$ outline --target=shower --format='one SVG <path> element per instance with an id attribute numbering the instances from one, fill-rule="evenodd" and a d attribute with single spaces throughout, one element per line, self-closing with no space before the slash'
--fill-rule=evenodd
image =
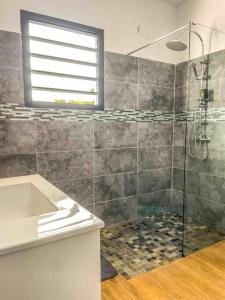
<path id="1" fill-rule="evenodd" d="M 209 60 L 205 56 L 205 47 L 203 39 L 201 35 L 196 31 L 191 29 L 193 26 L 200 25 L 206 28 L 209 28 L 206 26 L 201 24 L 190 22 L 190 24 L 180 28 L 149 43 L 126 54 L 131 55 L 171 36 L 177 33 L 181 34 L 175 39 L 170 40 L 166 43 L 166 47 L 170 50 L 178 52 L 188 50 L 188 46 L 185 42 L 181 41 L 185 34 L 189 33 L 189 44 L 191 35 L 195 35 L 200 40 L 201 44 L 200 74 L 198 74 L 198 68 L 196 63 L 193 63 L 190 65 L 194 72 L 195 78 L 199 85 L 198 95 L 196 100 L 198 104 L 197 108 L 194 112 L 194 125 L 190 125 L 188 137 L 188 143 L 187 141 L 189 155 L 194 158 L 198 158 L 203 160 L 207 160 L 209 154 L 208 145 L 210 140 L 207 134 L 207 118 L 208 102 L 212 99 L 209 99 L 208 80 L 211 77 L 208 75 L 209 65 Z M 216 31 L 221 32 L 221 31 L 215 29 Z"/>
<path id="2" fill-rule="evenodd" d="M 180 40 L 184 35 L 185 34 L 189 32 L 189 30 L 184 30 L 177 39 L 168 41 L 166 44 L 167 48 L 174 51 L 183 51 L 187 49 L 187 44 L 186 44 Z M 200 39 L 202 48 L 202 56 L 203 56 L 205 51 L 204 48 L 204 42 L 201 36 L 198 32 L 191 30 L 191 35 L 192 33 L 194 34 Z"/>
<path id="3" fill-rule="evenodd" d="M 200 88 L 198 92 L 198 110 L 195 109 L 193 126 L 189 128 L 188 141 L 188 147 L 189 155 L 194 158 L 195 157 L 199 159 L 206 160 L 209 154 L 208 143 L 211 141 L 207 135 L 207 113 L 209 97 L 208 86 L 208 81 L 209 77 L 208 73 L 209 61 L 204 58 L 205 54 L 205 50 L 204 42 L 201 36 L 198 32 L 194 31 L 184 30 L 177 39 L 169 40 L 166 44 L 167 48 L 173 51 L 185 51 L 188 45 L 181 41 L 182 37 L 187 33 L 193 34 L 197 36 L 201 43 L 202 51 L 201 56 L 202 60 L 200 62 L 201 68 L 201 72 L 202 73 L 198 74 L 196 62 L 190 65 L 194 72 L 196 81 L 200 83 Z"/>
<path id="4" fill-rule="evenodd" d="M 171 193 L 168 201 L 164 193 L 161 197 L 163 206 L 158 206 L 158 195 L 153 194 L 155 186 L 150 187 L 151 195 L 140 200 L 140 210 L 149 217 L 156 213 L 175 211 L 181 219 L 181 249 L 184 256 L 225 238 L 224 194 L 223 183 L 224 179 L 225 135 L 224 127 L 225 122 L 224 95 L 225 41 L 225 32 L 197 23 L 190 22 L 189 24 L 147 43 L 128 53 L 129 55 L 136 54 L 141 50 L 146 48 L 146 52 L 141 52 L 137 59 L 139 67 L 139 79 L 142 86 L 138 91 L 138 100 L 141 104 L 138 109 L 150 110 L 154 103 L 153 112 L 148 113 L 154 118 L 152 126 L 149 130 L 152 138 L 154 131 L 154 122 L 159 115 L 161 124 L 156 126 L 163 128 L 167 126 L 171 128 L 169 135 L 172 147 L 169 156 L 173 160 L 163 159 L 164 167 L 166 160 L 172 168 L 168 176 L 171 180 Z M 145 172 L 142 177 L 147 186 L 156 177 L 154 172 Z M 150 161 L 154 150 L 149 151 L 143 150 Z M 163 139 L 166 133 L 161 132 L 158 136 Z M 165 175 L 158 174 L 160 180 L 164 180 Z M 160 220 L 164 218 L 161 214 Z M 176 235 L 179 236 L 179 229 Z M 140 130 L 145 130 L 144 126 Z M 159 153 L 158 148 L 155 153 Z"/>
<path id="5" fill-rule="evenodd" d="M 173 51 L 183 51 L 187 49 L 187 45 L 184 43 L 178 40 L 170 40 L 172 41 L 168 41 L 166 44 L 167 48 Z"/>

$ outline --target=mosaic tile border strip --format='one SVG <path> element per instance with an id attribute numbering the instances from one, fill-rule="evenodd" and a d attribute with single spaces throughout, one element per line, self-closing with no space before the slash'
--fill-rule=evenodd
<path id="1" fill-rule="evenodd" d="M 171 112 L 150 111 L 134 110 L 116 110 L 94 111 L 88 111 L 60 109 L 44 109 L 27 107 L 17 104 L 13 104 L 4 104 L 0 105 L 0 119 L 20 119 L 43 120 L 55 120 L 62 119 L 74 121 L 83 121 L 92 120 L 106 122 L 104 121 L 129 122 L 151 122 L 155 121 L 162 122 L 169 122 L 174 120 L 174 114 Z"/>
<path id="2" fill-rule="evenodd" d="M 207 114 L 206 112 L 206 117 L 208 121 L 225 121 L 225 108 L 219 108 L 215 109 L 208 109 Z M 195 111 L 190 111 L 188 112 L 184 112 L 175 114 L 174 119 L 174 120 L 179 122 L 182 121 L 186 121 L 190 122 L 195 120 Z M 198 116 L 197 114 L 197 118 L 198 120 Z"/>
<path id="3" fill-rule="evenodd" d="M 9 103 L 7 104 L 0 104 L 0 120 L 9 119 L 17 119 L 40 120 L 56 120 L 60 119 L 74 121 L 85 121 L 92 120 L 105 122 L 109 121 L 124 122 L 172 122 L 170 121 L 180 122 L 193 121 L 195 116 L 195 111 L 177 113 L 169 112 L 154 111 L 134 110 L 114 110 L 96 111 L 64 109 L 56 109 L 52 108 L 46 109 L 28 107 L 18 104 Z M 225 108 L 221 109 L 209 109 L 207 113 L 207 119 L 210 120 L 221 121 L 225 121 Z"/>

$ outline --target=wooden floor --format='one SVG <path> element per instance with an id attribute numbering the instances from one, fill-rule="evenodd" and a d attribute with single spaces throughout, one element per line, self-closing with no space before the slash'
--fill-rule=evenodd
<path id="1" fill-rule="evenodd" d="M 132 280 L 127 280 L 120 275 L 115 278 L 102 283 L 102 300 L 171 300 L 179 299 L 180 300 L 225 300 L 225 240 L 186 257 L 167 264 L 159 268 L 131 279 Z"/>

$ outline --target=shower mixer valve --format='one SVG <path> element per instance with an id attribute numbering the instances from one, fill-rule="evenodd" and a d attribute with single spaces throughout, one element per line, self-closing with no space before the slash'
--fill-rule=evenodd
<path id="1" fill-rule="evenodd" d="M 197 142 L 204 143 L 210 143 L 210 138 L 206 136 L 204 137 L 197 137 L 196 140 Z"/>

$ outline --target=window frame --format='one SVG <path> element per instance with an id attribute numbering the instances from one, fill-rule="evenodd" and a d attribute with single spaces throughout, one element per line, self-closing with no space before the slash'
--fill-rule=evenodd
<path id="1" fill-rule="evenodd" d="M 24 89 L 24 93 L 25 105 L 30 107 L 49 108 L 76 109 L 79 110 L 104 110 L 104 31 L 105 30 L 69 21 L 47 16 L 23 10 L 21 10 L 20 13 L 21 24 L 22 44 L 23 73 Z M 98 88 L 97 94 L 98 98 L 98 104 L 95 105 L 91 104 L 81 104 L 59 103 L 40 101 L 33 101 L 32 98 L 31 72 L 30 59 L 29 34 L 29 21 L 34 21 L 48 24 L 66 28 L 96 35 L 97 37 L 97 81 L 96 81 Z"/>

